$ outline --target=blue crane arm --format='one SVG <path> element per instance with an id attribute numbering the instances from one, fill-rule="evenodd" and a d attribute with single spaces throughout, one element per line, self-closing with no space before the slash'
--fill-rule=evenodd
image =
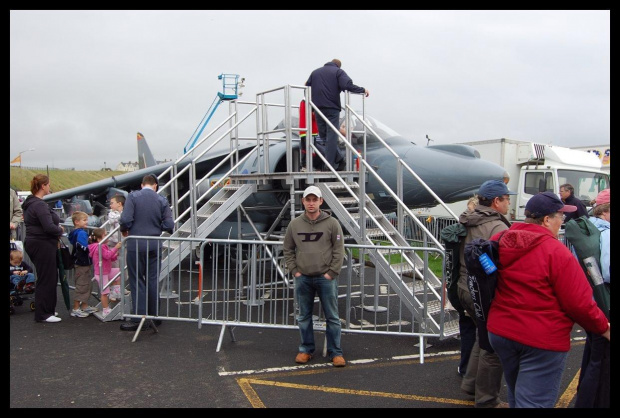
<path id="1" fill-rule="evenodd" d="M 205 116 L 202 125 L 196 134 L 192 136 L 184 148 L 184 153 L 186 153 L 194 147 L 198 139 L 211 118 L 216 110 L 223 100 L 218 92 L 215 98 Z"/>

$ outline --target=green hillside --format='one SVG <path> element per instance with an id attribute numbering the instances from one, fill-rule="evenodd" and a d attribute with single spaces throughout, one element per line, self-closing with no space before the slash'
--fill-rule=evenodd
<path id="1" fill-rule="evenodd" d="M 121 171 L 86 171 L 66 170 L 50 169 L 49 174 L 52 192 L 57 192 L 86 184 L 99 180 L 126 173 Z M 36 174 L 48 174 L 47 170 L 29 170 L 31 169 L 10 166 L 10 187 L 22 191 L 30 191 L 30 182 Z"/>

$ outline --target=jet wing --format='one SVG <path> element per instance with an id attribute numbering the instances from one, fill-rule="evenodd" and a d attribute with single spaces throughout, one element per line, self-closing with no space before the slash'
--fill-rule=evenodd
<path id="1" fill-rule="evenodd" d="M 148 174 L 160 175 L 174 164 L 174 160 L 159 164 L 105 179 L 100 180 L 80 186 L 49 194 L 42 199 L 47 202 L 73 198 L 74 196 L 87 195 L 99 195 L 106 192 L 110 188 L 120 188 L 128 191 L 139 189 L 144 176 Z M 228 150 L 210 151 L 207 156 L 203 157 L 198 164 L 199 167 L 206 167 L 213 166 L 231 152 Z M 180 168 L 185 167 L 191 160 L 188 156 L 178 164 Z M 241 145 L 240 152 L 251 149 L 252 145 Z"/>

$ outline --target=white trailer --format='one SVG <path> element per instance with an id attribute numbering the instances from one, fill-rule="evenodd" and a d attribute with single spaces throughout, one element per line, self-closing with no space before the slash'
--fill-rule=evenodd
<path id="1" fill-rule="evenodd" d="M 507 216 L 511 221 L 521 221 L 525 219 L 524 211 L 527 201 L 534 195 L 540 192 L 549 191 L 558 194 L 560 185 L 568 183 L 574 187 L 576 196 L 580 199 L 589 207 L 591 202 L 601 190 L 610 187 L 609 173 L 602 169 L 601 160 L 593 153 L 562 147 L 501 138 L 492 140 L 468 142 L 463 144 L 472 146 L 479 152 L 481 158 L 498 164 L 505 168 L 510 179 L 508 185 L 509 189 L 518 194 L 511 197 L 511 203 L 509 212 Z M 418 214 L 427 214 L 433 216 L 451 216 L 440 204 L 434 208 L 417 210 Z M 448 205 L 453 212 L 458 215 L 466 209 L 466 200 Z"/>

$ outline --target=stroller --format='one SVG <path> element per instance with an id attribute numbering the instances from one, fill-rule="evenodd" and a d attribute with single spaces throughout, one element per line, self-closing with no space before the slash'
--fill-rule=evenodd
<path id="1" fill-rule="evenodd" d="M 10 288 L 10 314 L 13 314 L 15 311 L 15 306 L 22 306 L 25 301 L 29 301 L 29 307 L 31 311 L 35 310 L 34 296 L 26 296 L 34 294 L 35 284 L 33 283 L 25 283 L 25 278 L 16 286 L 9 282 Z"/>
<path id="2" fill-rule="evenodd" d="M 35 283 L 26 283 L 26 278 L 24 277 L 19 283 L 15 284 L 9 281 L 10 309 L 10 316 L 15 312 L 15 307 L 23 305 L 25 301 L 29 301 L 28 305 L 31 311 L 35 310 L 34 296 L 28 296 L 34 294 L 35 288 Z M 15 242 L 11 240 L 10 247 L 11 251 L 18 249 Z"/>

